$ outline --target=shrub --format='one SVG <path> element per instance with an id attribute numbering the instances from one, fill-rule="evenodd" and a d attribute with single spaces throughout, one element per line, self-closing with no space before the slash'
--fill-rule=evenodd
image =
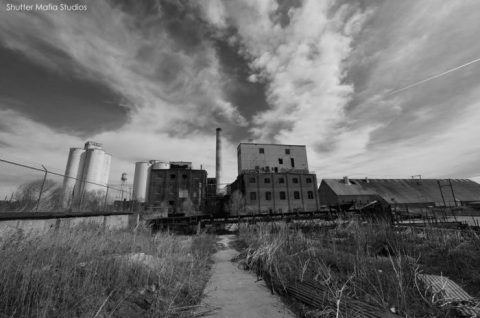
<path id="1" fill-rule="evenodd" d="M 149 232 L 111 231 L 103 231 L 100 227 L 80 226 L 79 228 L 49 233 L 41 237 L 26 237 L 22 233 L 17 233 L 0 241 L 0 257 L 2 264 L 0 271 L 0 313 L 10 317 L 79 317 L 110 316 L 114 317 L 147 316 L 181 316 L 186 314 L 181 308 L 195 304 L 199 301 L 209 273 L 209 259 L 215 239 L 206 235 L 193 238 L 177 237 L 162 233 L 152 236 Z"/>

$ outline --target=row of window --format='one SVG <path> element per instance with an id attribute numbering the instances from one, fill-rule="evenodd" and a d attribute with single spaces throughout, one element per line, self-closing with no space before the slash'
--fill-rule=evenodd
<path id="1" fill-rule="evenodd" d="M 270 191 L 266 191 L 268 192 L 265 192 L 265 200 L 269 201 L 272 200 L 272 194 Z M 300 198 L 300 192 L 298 191 L 294 191 L 293 194 L 293 199 L 295 200 L 299 200 Z M 255 192 L 250 192 L 250 200 L 253 201 L 257 200 L 257 193 Z M 286 200 L 286 192 L 284 191 L 280 191 L 279 194 L 280 200 Z M 310 199 L 314 199 L 314 195 L 313 191 L 308 191 L 307 194 L 307 198 Z"/>
<path id="2" fill-rule="evenodd" d="M 299 183 L 299 178 L 295 177 L 293 178 L 292 179 L 292 183 L 297 184 Z M 254 177 L 250 177 L 249 179 L 249 183 L 256 183 L 256 178 Z M 278 183 L 282 183 L 281 184 L 285 183 L 285 178 L 281 177 L 279 178 L 278 179 Z M 271 182 L 271 178 L 267 177 L 265 178 L 264 179 L 264 183 L 269 183 Z M 307 179 L 306 177 L 306 183 L 312 183 L 312 178 L 308 177 Z"/>
<path id="3" fill-rule="evenodd" d="M 265 153 L 265 149 L 263 148 L 259 148 L 259 152 L 260 154 L 264 154 Z M 285 153 L 286 155 L 290 155 L 290 149 L 285 149 Z"/>

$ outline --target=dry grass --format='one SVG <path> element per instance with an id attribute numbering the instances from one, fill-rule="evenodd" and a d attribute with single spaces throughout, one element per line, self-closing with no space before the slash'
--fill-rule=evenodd
<path id="1" fill-rule="evenodd" d="M 280 294 L 284 293 L 285 287 L 299 281 L 316 281 L 327 287 L 332 303 L 338 303 L 345 297 L 353 297 L 370 303 L 405 317 L 445 317 L 449 315 L 449 308 L 437 308 L 431 301 L 430 295 L 417 278 L 419 272 L 449 275 L 461 284 L 469 279 L 476 283 L 480 277 L 480 239 L 472 233 L 461 234 L 430 229 L 421 234 L 395 230 L 385 224 L 362 224 L 352 222 L 344 226 L 340 226 L 332 230 L 322 229 L 316 226 L 299 227 L 294 225 L 271 224 L 245 225 L 239 229 L 240 237 L 249 247 L 244 254 L 246 264 L 261 276 Z M 309 313 L 316 317 L 342 316 L 336 308 L 323 308 L 323 310 Z M 479 288 L 477 283 L 476 288 L 466 290 L 475 295 Z"/>
<path id="2" fill-rule="evenodd" d="M 128 231 L 103 231 L 100 227 L 84 226 L 71 230 L 52 232 L 40 237 L 25 237 L 21 232 L 0 241 L 0 317 L 148 317 L 152 316 L 173 317 L 189 316 L 190 309 L 200 301 L 205 283 L 208 279 L 210 264 L 209 258 L 214 248 L 214 236 L 180 237 L 161 233 L 153 236 L 147 231 L 132 232 Z"/>

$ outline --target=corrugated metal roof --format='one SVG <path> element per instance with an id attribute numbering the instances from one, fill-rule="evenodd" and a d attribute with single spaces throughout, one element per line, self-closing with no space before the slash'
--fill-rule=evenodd
<path id="1" fill-rule="evenodd" d="M 431 202 L 439 205 L 443 205 L 442 193 L 446 202 L 451 203 L 454 201 L 451 189 L 448 185 L 448 180 L 444 179 L 368 179 L 368 183 L 365 179 L 350 179 L 350 184 L 345 184 L 343 179 L 323 179 L 322 182 L 324 182 L 338 195 L 371 195 L 378 194 L 388 202 L 403 203 L 420 203 Z M 480 201 L 480 184 L 468 179 L 451 179 L 452 187 L 457 201 Z M 441 191 L 437 181 L 440 181 L 442 186 L 442 192 Z"/>
<path id="2" fill-rule="evenodd" d="M 480 303 L 471 296 L 456 283 L 448 278 L 448 277 L 436 275 L 419 274 L 418 277 L 432 292 L 437 300 L 441 304 L 452 302 L 456 303 L 453 307 L 465 317 L 480 317 Z"/>
<path id="3" fill-rule="evenodd" d="M 473 300 L 473 297 L 471 296 L 456 283 L 445 276 L 435 275 L 419 274 L 418 278 L 425 283 L 425 285 L 429 287 L 434 294 L 441 294 L 443 300 L 450 301 L 448 300 L 467 301 Z"/>

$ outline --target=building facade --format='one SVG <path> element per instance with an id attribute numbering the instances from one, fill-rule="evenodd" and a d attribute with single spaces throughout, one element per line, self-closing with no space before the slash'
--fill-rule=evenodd
<path id="1" fill-rule="evenodd" d="M 88 199 L 87 196 L 94 195 L 102 195 L 106 192 L 110 171 L 111 155 L 105 152 L 102 145 L 92 141 L 85 142 L 84 148 L 70 148 L 69 156 L 67 162 L 63 184 L 64 196 L 63 202 L 65 207 L 69 206 L 73 203 Z"/>
<path id="2" fill-rule="evenodd" d="M 207 174 L 206 170 L 200 169 L 192 169 L 192 162 L 164 162 L 151 160 L 149 163 L 143 162 L 136 163 L 133 194 L 133 198 L 136 202 L 141 203 L 149 210 L 161 212 L 172 216 L 177 215 L 190 215 L 203 213 L 206 205 L 207 179 Z"/>
<path id="3" fill-rule="evenodd" d="M 238 175 L 247 172 L 255 171 L 262 172 L 272 172 L 276 173 L 289 171 L 308 172 L 308 163 L 306 151 L 306 147 L 303 145 L 290 145 L 270 144 L 240 143 L 237 149 L 238 171 Z"/>
<path id="4" fill-rule="evenodd" d="M 319 205 L 316 175 L 308 171 L 308 163 L 306 151 L 306 147 L 301 145 L 262 144 L 252 143 L 241 143 L 237 148 L 238 170 L 238 177 L 230 186 L 230 214 L 254 214 L 283 213 L 306 211 L 318 211 Z"/>

